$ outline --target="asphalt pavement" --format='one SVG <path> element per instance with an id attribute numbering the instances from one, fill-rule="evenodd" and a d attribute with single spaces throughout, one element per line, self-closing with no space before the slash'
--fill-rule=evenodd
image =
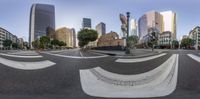
<path id="1" fill-rule="evenodd" d="M 38 54 L 44 57 L 38 58 L 18 58 L 0 55 L 0 57 L 6 59 L 19 62 L 35 62 L 48 60 L 56 64 L 47 68 L 35 70 L 23 70 L 9 67 L 0 63 L 0 98 L 3 99 L 105 99 L 102 97 L 96 97 L 87 95 L 82 89 L 81 85 L 80 78 L 79 70 L 95 68 L 96 67 L 100 67 L 105 70 L 114 73 L 124 75 L 132 75 L 144 73 L 154 69 L 158 67 L 163 63 L 171 56 L 174 54 L 179 54 L 178 71 L 178 80 L 176 90 L 171 94 L 167 96 L 162 97 L 152 98 L 150 99 L 200 99 L 200 63 L 189 57 L 187 54 L 191 54 L 199 56 L 200 51 L 188 50 L 165 50 L 161 53 L 168 53 L 161 57 L 142 62 L 130 63 L 118 63 L 114 61 L 118 59 L 124 57 L 111 56 L 99 57 L 97 56 L 102 56 L 105 54 L 86 51 L 81 51 L 78 49 L 69 49 L 71 50 L 53 51 L 47 51 L 44 53 L 40 53 Z M 95 57 L 93 58 L 70 58 L 71 56 L 84 57 Z M 10 54 L 18 51 L 11 51 L 7 52 L 5 51 L 0 52 Z M 54 55 L 55 54 L 64 55 L 69 57 L 62 57 Z M 133 58 L 138 58 L 136 57 L 130 57 Z M 147 55 L 143 57 L 148 57 Z"/>

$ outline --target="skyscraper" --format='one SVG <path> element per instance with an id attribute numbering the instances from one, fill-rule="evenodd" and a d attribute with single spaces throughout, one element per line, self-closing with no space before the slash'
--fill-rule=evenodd
<path id="1" fill-rule="evenodd" d="M 171 11 L 163 11 L 165 12 L 161 12 L 161 14 L 163 17 L 163 31 L 170 31 L 172 34 L 172 39 L 175 40 L 176 40 L 176 13 L 175 13 Z"/>
<path id="2" fill-rule="evenodd" d="M 70 28 L 63 27 L 58 29 L 57 28 L 55 35 L 55 39 L 60 40 L 58 41 L 62 41 L 67 44 L 65 45 L 68 47 L 73 47 L 72 34 L 73 36 L 72 31 Z"/>
<path id="3" fill-rule="evenodd" d="M 136 19 L 132 18 L 134 19 L 131 19 L 131 24 L 130 29 L 131 27 L 130 32 L 130 36 L 134 35 L 137 36 L 137 26 Z"/>
<path id="4" fill-rule="evenodd" d="M 106 34 L 106 27 L 105 23 L 101 22 L 98 24 L 97 23 L 96 30 L 97 31 L 99 36 Z"/>
<path id="5" fill-rule="evenodd" d="M 89 18 L 83 18 L 82 25 L 83 30 L 84 29 L 87 28 L 91 28 L 91 19 Z"/>
<path id="6" fill-rule="evenodd" d="M 42 36 L 46 36 L 47 34 L 46 32 L 48 27 L 49 28 L 55 29 L 55 9 L 53 5 L 41 4 L 33 4 L 31 8 L 30 16 L 30 20 L 29 35 L 29 42 L 31 46 L 31 48 L 33 48 L 32 46 L 32 42 L 37 39 L 38 39 Z"/>
<path id="7" fill-rule="evenodd" d="M 72 33 L 72 44 L 75 49 L 76 46 L 76 33 L 74 28 L 71 29 Z"/>
<path id="8" fill-rule="evenodd" d="M 164 31 L 163 30 L 163 17 L 160 13 L 155 11 L 150 11 L 152 12 L 149 12 L 145 14 L 141 17 L 139 18 L 138 25 L 139 35 L 139 39 L 142 40 L 144 36 L 146 36 L 148 33 L 148 29 L 150 28 L 154 28 L 158 30 L 160 32 Z"/>

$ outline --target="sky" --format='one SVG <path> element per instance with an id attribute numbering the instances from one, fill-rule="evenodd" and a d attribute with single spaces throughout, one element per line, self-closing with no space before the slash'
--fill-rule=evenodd
<path id="1" fill-rule="evenodd" d="M 131 17 L 138 19 L 145 13 L 153 10 L 158 12 L 170 10 L 177 13 L 177 39 L 180 39 L 181 36 L 189 33 L 189 31 L 195 27 L 200 25 L 200 15 L 199 11 L 200 7 L 200 0 L 0 0 L 0 27 L 1 27 L 7 30 L 21 38 L 21 37 L 28 41 L 29 33 L 29 25 L 30 11 L 32 4 L 37 3 L 46 4 L 50 4 L 55 6 L 55 14 L 56 28 L 66 27 L 75 28 L 77 32 L 80 30 L 82 22 L 82 18 L 86 17 L 92 19 L 92 28 L 95 29 L 95 27 L 98 23 L 103 22 L 106 24 L 106 32 L 114 31 L 122 35 L 121 28 L 121 23 L 119 19 L 119 14 L 121 13 L 125 14 L 127 11 L 131 13 Z"/>

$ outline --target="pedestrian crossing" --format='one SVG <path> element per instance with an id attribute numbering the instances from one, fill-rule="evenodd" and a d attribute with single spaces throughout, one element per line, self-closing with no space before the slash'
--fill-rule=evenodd
<path id="1" fill-rule="evenodd" d="M 114 98 L 140 98 L 159 97 L 166 96 L 172 93 L 176 88 L 178 75 L 179 59 L 179 54 L 172 54 L 166 61 L 156 68 L 147 72 L 144 73 L 127 75 L 118 73 L 113 73 L 112 71 L 108 71 L 100 67 L 96 67 L 88 69 L 83 69 L 79 70 L 80 76 L 80 80 L 83 91 L 87 94 L 91 96 L 99 97 Z M 120 63 L 126 65 L 127 63 L 134 64 L 140 62 L 142 62 L 154 60 L 158 60 L 158 58 L 167 57 L 165 56 L 169 53 L 161 53 L 161 54 L 139 58 L 130 58 L 126 59 L 120 58 L 121 59 L 116 59 L 115 62 Z M 199 53 L 191 53 L 187 54 L 183 54 L 185 55 L 183 56 L 190 57 L 190 59 L 195 61 L 200 62 L 200 57 Z"/>
<path id="2" fill-rule="evenodd" d="M 189 57 L 198 62 L 200 62 L 200 57 L 196 55 L 191 54 L 187 54 Z"/>
<path id="3" fill-rule="evenodd" d="M 8 54 L 15 55 L 22 55 L 23 56 L 27 55 L 31 56 L 38 55 L 40 54 L 35 51 L 15 51 L 17 52 L 10 53 Z"/>
<path id="4" fill-rule="evenodd" d="M 171 57 L 162 64 L 156 68 L 148 72 L 142 74 L 134 75 L 127 75 L 117 74 L 110 72 L 107 71 L 99 67 L 94 68 L 90 69 L 80 70 L 80 75 L 82 88 L 86 94 L 93 96 L 101 97 L 105 97 L 112 98 L 110 97 L 119 98 L 136 98 L 155 97 L 159 97 L 168 95 L 173 92 L 176 88 L 178 71 L 178 59 L 179 55 L 174 53 Z"/>
<path id="5" fill-rule="evenodd" d="M 141 62 L 150 60 L 161 57 L 162 56 L 166 55 L 166 53 L 162 53 L 162 54 L 151 56 L 141 58 L 127 59 L 118 59 L 114 62 L 126 63 L 130 63 Z"/>
<path id="6" fill-rule="evenodd" d="M 5 66 L 10 67 L 15 69 L 28 70 L 35 70 L 47 68 L 55 65 L 56 63 L 53 62 L 48 60 L 44 60 L 41 55 L 38 55 L 40 54 L 35 52 L 35 51 L 18 51 L 20 52 L 7 53 L 0 53 L 0 55 L 5 56 L 7 57 L 0 57 L 0 63 L 4 65 Z M 34 59 L 36 58 L 40 58 L 36 61 L 27 61 L 27 59 Z M 24 60 L 22 61 L 17 61 L 12 59 L 16 59 L 15 58 L 19 59 L 21 58 Z"/>
<path id="7" fill-rule="evenodd" d="M 30 51 L 31 52 L 20 52 L 14 51 L 16 52 L 4 53 L 0 53 L 0 67 L 4 67 L 2 69 L 9 70 L 6 68 L 13 69 L 9 71 L 14 71 L 21 72 L 22 69 L 24 74 L 31 74 L 36 75 L 38 72 L 41 73 L 38 79 L 45 74 L 44 77 L 48 76 L 46 75 L 52 76 L 50 72 L 58 70 L 57 72 L 61 78 L 61 80 L 59 79 L 62 83 L 62 75 L 64 79 L 66 70 L 62 68 L 68 69 L 74 67 L 78 70 L 77 75 L 81 78 L 77 80 L 81 86 L 83 92 L 89 96 L 110 98 L 142 98 L 157 97 L 161 97 L 169 95 L 173 93 L 177 86 L 178 82 L 177 83 L 178 73 L 179 63 L 180 58 L 184 56 L 189 60 L 193 60 L 195 64 L 200 62 L 200 55 L 197 53 L 179 53 L 181 54 L 173 53 L 169 53 L 165 52 L 143 57 L 130 57 L 126 58 L 120 57 L 108 57 L 104 60 L 100 58 L 91 60 L 80 60 L 86 62 L 80 65 L 81 69 L 76 63 L 72 64 L 78 66 L 64 66 L 60 68 L 63 64 L 55 64 L 61 60 L 53 60 L 60 57 L 66 56 L 67 55 L 59 56 L 55 55 L 62 55 L 58 51 L 49 54 L 52 54 L 52 56 Z M 143 67 L 147 68 L 152 66 L 151 62 L 155 62 L 157 61 L 163 61 L 159 63 L 156 63 L 155 68 L 151 69 L 146 69 L 149 70 L 144 72 L 138 73 L 129 74 L 117 73 L 114 69 L 114 72 L 108 68 L 104 68 L 110 66 L 114 64 L 113 68 L 121 66 L 126 68 L 131 66 L 136 67 L 140 67 L 144 63 L 148 65 Z M 69 61 L 79 62 L 79 60 L 65 59 L 64 65 Z M 106 66 L 101 66 L 106 61 L 110 61 Z M 26 80 L 30 76 L 26 76 L 28 77 L 23 79 L 26 84 Z M 91 65 L 95 66 L 82 66 L 86 64 Z M 63 70 L 61 74 L 59 74 L 59 70 Z M 41 80 L 36 83 L 40 84 Z M 80 55 L 80 56 L 84 57 L 84 54 Z M 34 70 L 34 73 L 29 71 Z M 52 82 L 55 80 L 51 78 Z M 41 55 L 43 57 L 37 57 Z M 23 60 L 17 60 L 21 58 Z M 15 83 L 14 79 L 12 83 Z M 82 58 L 76 58 L 79 59 L 84 59 Z M 121 60 L 126 60 L 124 61 L 118 61 Z M 102 54 L 98 56 L 103 56 Z M 93 57 L 92 55 L 88 57 Z M 132 69 L 131 67 L 127 69 Z M 69 77 L 67 80 L 71 78 Z M 44 85 L 46 85 L 47 81 Z M 1 85 L 4 86 L 4 84 Z"/>
<path id="8" fill-rule="evenodd" d="M 0 53 L 0 55 L 12 57 L 19 58 L 42 58 L 42 56 L 40 55 L 30 55 L 32 56 L 28 55 L 19 54 L 21 55 L 12 54 L 8 54 Z"/>
<path id="9" fill-rule="evenodd" d="M 80 51 L 78 54 L 79 55 L 70 55 L 74 52 L 67 51 L 69 52 L 63 51 L 60 52 L 58 51 L 52 53 L 51 51 L 48 52 L 40 52 L 42 53 L 55 56 L 67 58 L 80 59 L 90 59 L 101 58 L 108 57 L 108 55 L 101 55 L 103 54 L 99 55 L 101 54 L 96 54 L 96 53 L 91 56 L 85 56 L 84 57 L 83 52 Z"/>

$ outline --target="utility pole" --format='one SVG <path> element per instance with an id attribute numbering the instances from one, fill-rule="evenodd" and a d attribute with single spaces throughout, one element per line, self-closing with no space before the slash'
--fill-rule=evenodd
<path id="1" fill-rule="evenodd" d="M 129 31 L 129 24 L 130 12 L 125 13 L 127 14 L 127 31 L 126 44 L 126 52 L 124 53 L 129 54 L 130 54 L 129 44 L 128 43 Z"/>

